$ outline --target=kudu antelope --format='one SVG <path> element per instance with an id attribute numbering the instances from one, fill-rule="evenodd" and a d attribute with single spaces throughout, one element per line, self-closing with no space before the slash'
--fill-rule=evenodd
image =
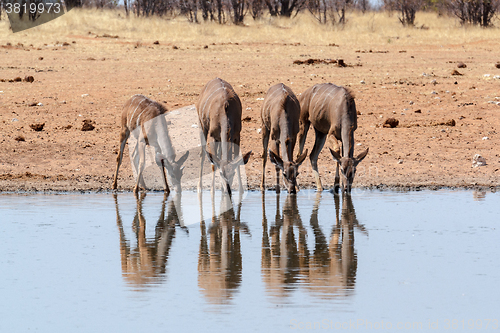
<path id="1" fill-rule="evenodd" d="M 368 149 L 354 157 L 354 132 L 357 127 L 357 116 L 355 103 L 353 94 L 347 89 L 330 83 L 323 83 L 314 85 L 305 91 L 299 98 L 301 107 L 299 139 L 299 154 L 302 153 L 310 124 L 312 123 L 316 133 L 315 143 L 310 155 L 311 163 L 316 182 L 318 192 L 323 190 L 319 175 L 317 163 L 318 157 L 328 136 L 333 142 L 334 150 L 330 149 L 333 159 L 337 162 L 334 187 L 335 192 L 338 192 L 339 186 L 339 166 L 340 164 L 342 179 L 342 191 L 350 192 L 355 175 L 356 167 L 367 155 Z M 341 141 L 341 147 L 337 141 Z"/>
<path id="2" fill-rule="evenodd" d="M 209 159 L 212 164 L 212 190 L 214 190 L 215 182 L 215 169 L 218 169 L 223 185 L 223 190 L 231 194 L 231 185 L 236 171 L 238 177 L 240 193 L 243 189 L 239 166 L 248 162 L 251 152 L 246 153 L 243 157 L 239 157 L 241 124 L 242 106 L 239 98 L 230 84 L 220 78 L 216 78 L 208 82 L 202 91 L 196 104 L 196 108 L 198 113 L 201 133 L 200 132 L 202 146 L 206 145 L 205 149 Z M 201 191 L 202 187 L 203 166 L 205 154 L 202 148 L 201 157 L 201 161 L 198 191 Z"/>
<path id="3" fill-rule="evenodd" d="M 279 172 L 281 169 L 289 193 L 296 193 L 296 178 L 298 174 L 298 168 L 307 156 L 307 150 L 293 161 L 293 151 L 295 146 L 297 134 L 299 130 L 300 104 L 296 97 L 290 88 L 281 83 L 271 87 L 268 91 L 263 103 L 261 114 L 262 122 L 262 135 L 263 151 L 262 156 L 263 162 L 262 173 L 261 190 L 265 190 L 265 168 L 268 154 L 267 149 L 270 137 L 271 139 L 271 147 L 269 150 L 270 161 L 276 166 L 276 191 L 278 194 L 280 190 L 279 183 Z"/>
<path id="4" fill-rule="evenodd" d="M 137 181 L 134 189 L 134 193 L 139 192 L 139 183 L 145 188 L 145 184 L 142 175 L 145 164 L 145 151 L 147 144 L 155 148 L 155 160 L 161 171 L 163 177 L 164 189 L 166 193 L 170 192 L 165 172 L 165 167 L 170 175 L 172 184 L 177 193 L 181 190 L 181 179 L 183 172 L 183 164 L 187 158 L 190 152 L 186 152 L 182 157 L 175 161 L 175 151 L 168 133 L 167 124 L 166 120 L 164 116 L 167 110 L 164 106 L 142 95 L 134 95 L 125 104 L 121 119 L 120 146 L 114 178 L 113 185 L 113 190 L 117 190 L 117 181 L 119 169 L 122 162 L 125 145 L 132 132 L 137 141 L 133 155 L 131 156 L 137 169 Z M 140 130 L 134 131 L 134 130 L 140 127 Z"/>

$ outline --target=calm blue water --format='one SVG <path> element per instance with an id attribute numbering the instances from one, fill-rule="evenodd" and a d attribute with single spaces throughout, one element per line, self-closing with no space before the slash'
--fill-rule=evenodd
<path id="1" fill-rule="evenodd" d="M 325 192 L 318 197 L 314 191 L 300 191 L 296 197 L 271 193 L 249 192 L 240 205 L 228 206 L 217 192 L 213 206 L 209 192 L 203 193 L 201 210 L 197 193 L 184 192 L 181 198 L 173 196 L 164 201 L 162 193 L 150 193 L 138 200 L 131 194 L 88 194 L 34 195 L 0 194 L 0 332 L 195 332 L 282 332 L 302 330 L 328 330 L 385 331 L 390 328 L 413 331 L 454 331 L 465 330 L 492 331 L 500 326 L 500 259 L 500 195 L 496 193 L 477 194 L 471 191 L 441 191 L 401 192 L 357 191 L 348 199 Z"/>

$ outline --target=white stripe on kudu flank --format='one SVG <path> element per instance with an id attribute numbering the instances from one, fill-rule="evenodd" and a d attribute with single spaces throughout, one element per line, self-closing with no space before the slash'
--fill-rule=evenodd
<path id="1" fill-rule="evenodd" d="M 267 100 L 272 100 L 274 94 L 281 92 L 279 91 L 281 90 L 277 89 L 275 91 L 270 94 L 272 95 L 269 95 L 269 99 Z M 285 91 L 287 90 L 283 89 L 284 92 L 287 92 Z"/>
<path id="2" fill-rule="evenodd" d="M 214 91 L 208 96 L 202 109 L 202 114 L 204 114 L 207 103 L 211 100 L 211 102 L 210 106 L 212 105 L 213 101 L 213 100 L 212 96 L 217 92 L 222 89 L 224 89 L 224 87 L 221 87 L 219 88 Z M 209 109 L 210 111 L 210 108 Z"/>
<path id="3" fill-rule="evenodd" d="M 138 116 L 136 122 L 136 127 L 139 127 L 141 118 L 142 115 L 151 107 L 152 103 L 150 103 L 147 107 L 146 106 Z"/>
<path id="4" fill-rule="evenodd" d="M 139 107 L 142 103 L 143 102 L 147 99 L 143 98 L 138 104 L 136 108 L 135 107 L 133 114 L 132 112 L 132 116 L 129 117 L 129 122 L 128 126 L 130 130 L 133 130 L 131 126 L 133 117 L 134 117 L 135 113 Z"/>

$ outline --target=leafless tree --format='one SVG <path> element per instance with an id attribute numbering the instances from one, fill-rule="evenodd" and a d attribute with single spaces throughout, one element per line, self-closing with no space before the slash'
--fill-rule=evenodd
<path id="1" fill-rule="evenodd" d="M 346 23 L 346 12 L 348 8 L 352 6 L 353 3 L 352 0 L 308 0 L 307 7 L 310 13 L 321 23 L 325 24 L 329 23 L 333 25 L 338 24 L 342 25 Z"/>
<path id="2" fill-rule="evenodd" d="M 488 27 L 492 25 L 491 21 L 500 8 L 500 0 L 448 0 L 447 3 L 450 12 L 457 16 L 462 24 L 466 24 L 479 25 L 483 27 Z"/>
<path id="3" fill-rule="evenodd" d="M 369 0 L 357 0 L 355 3 L 355 8 L 357 8 L 359 10 L 364 14 L 366 12 L 371 10 L 372 8 L 372 6 Z"/>
<path id="4" fill-rule="evenodd" d="M 249 0 L 248 7 L 250 14 L 254 20 L 255 20 L 261 17 L 263 13 L 264 7 L 264 0 Z"/>
<path id="5" fill-rule="evenodd" d="M 423 3 L 423 0 L 383 0 L 385 10 L 396 10 L 399 14 L 399 21 L 405 26 L 414 26 L 415 22 L 415 17 L 416 13 L 421 7 Z"/>
<path id="6" fill-rule="evenodd" d="M 264 0 L 268 8 L 269 12 L 271 16 L 278 16 L 287 17 L 296 16 L 305 6 L 307 0 Z"/>
<path id="7" fill-rule="evenodd" d="M 246 0 L 230 0 L 231 7 L 232 11 L 232 20 L 234 24 L 239 25 L 243 24 L 243 21 L 246 14 L 247 5 L 246 4 Z"/>

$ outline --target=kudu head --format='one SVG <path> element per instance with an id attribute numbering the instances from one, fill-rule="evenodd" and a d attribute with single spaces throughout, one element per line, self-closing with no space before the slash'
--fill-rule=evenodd
<path id="1" fill-rule="evenodd" d="M 171 161 L 161 153 L 156 153 L 156 163 L 160 166 L 164 166 L 167 170 L 167 171 L 170 176 L 171 184 L 176 192 L 179 193 L 181 192 L 181 180 L 185 166 L 183 166 L 189 155 L 189 151 L 188 151 L 183 155 L 176 161 L 173 158 Z"/>
<path id="2" fill-rule="evenodd" d="M 247 152 L 246 154 L 241 157 L 235 159 L 231 161 L 220 159 L 216 156 L 207 151 L 207 154 L 211 164 L 215 166 L 219 171 L 220 176 L 223 182 L 223 187 L 226 192 L 231 196 L 231 184 L 232 184 L 236 169 L 240 165 L 247 164 L 248 161 L 252 152 L 252 151 Z"/>
<path id="3" fill-rule="evenodd" d="M 342 186 L 342 192 L 350 193 L 356 170 L 357 165 L 365 158 L 368 153 L 369 149 L 368 148 L 357 156 L 352 158 L 348 157 L 341 157 L 340 154 L 330 149 L 330 152 L 333 158 L 340 166 L 340 171 L 342 182 L 341 180 Z"/>
<path id="4" fill-rule="evenodd" d="M 269 157 L 271 162 L 275 165 L 282 171 L 285 181 L 288 193 L 297 193 L 297 188 L 296 179 L 299 173 L 298 170 L 299 167 L 305 159 L 308 153 L 307 149 L 297 158 L 295 162 L 291 161 L 284 161 L 277 155 L 273 151 L 269 149 Z"/>

